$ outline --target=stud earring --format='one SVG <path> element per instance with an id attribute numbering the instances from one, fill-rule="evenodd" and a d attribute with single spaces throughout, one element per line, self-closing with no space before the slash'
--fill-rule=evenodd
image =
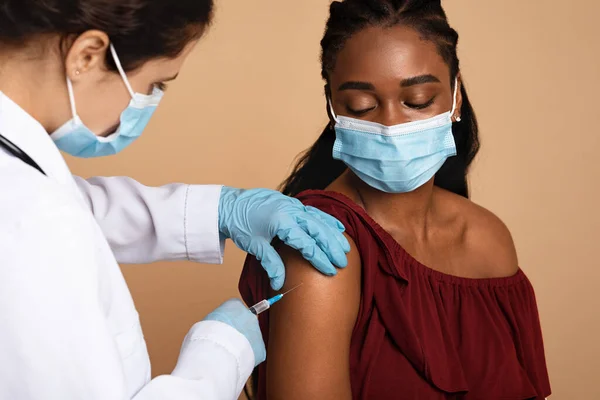
<path id="1" fill-rule="evenodd" d="M 461 122 L 461 118 L 462 117 L 458 116 L 455 118 L 456 122 Z"/>
<path id="2" fill-rule="evenodd" d="M 75 75 L 78 75 L 76 76 L 80 75 L 80 71 L 79 70 L 75 70 Z"/>

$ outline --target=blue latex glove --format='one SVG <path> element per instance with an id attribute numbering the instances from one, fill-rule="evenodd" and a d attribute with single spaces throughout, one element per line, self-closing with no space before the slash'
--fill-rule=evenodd
<path id="1" fill-rule="evenodd" d="M 266 349 L 259 325 L 257 316 L 250 312 L 243 302 L 238 299 L 231 299 L 224 303 L 208 315 L 204 320 L 211 321 L 217 321 L 222 322 L 234 328 L 246 337 L 250 343 L 255 357 L 255 367 L 266 360 Z"/>
<path id="2" fill-rule="evenodd" d="M 221 233 L 232 240 L 241 249 L 255 256 L 267 272 L 273 289 L 280 290 L 285 280 L 285 270 L 283 262 L 271 243 L 276 236 L 284 243 L 297 250 L 320 271 L 327 275 L 335 275 L 337 271 L 333 264 L 344 268 L 347 264 L 346 253 L 350 252 L 350 246 L 343 234 L 344 226 L 335 218 L 312 207 L 306 207 L 298 200 L 269 189 L 256 189 L 246 190 L 223 187 L 219 205 L 219 228 Z"/>

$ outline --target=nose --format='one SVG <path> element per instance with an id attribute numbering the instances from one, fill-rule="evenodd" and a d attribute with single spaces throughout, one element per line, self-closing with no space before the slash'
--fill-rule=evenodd
<path id="1" fill-rule="evenodd" d="M 376 117 L 376 120 L 374 121 L 383 125 L 390 126 L 396 125 L 412 121 L 406 113 L 402 104 L 398 102 L 393 103 L 389 103 L 381 104 L 379 108 L 381 110 Z"/>

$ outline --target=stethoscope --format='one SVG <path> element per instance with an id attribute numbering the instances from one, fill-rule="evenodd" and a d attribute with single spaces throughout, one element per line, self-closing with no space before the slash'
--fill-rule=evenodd
<path id="1" fill-rule="evenodd" d="M 0 146 L 6 150 L 11 154 L 23 162 L 36 169 L 43 174 L 46 175 L 42 169 L 33 159 L 17 146 L 9 140 L 0 134 Z"/>

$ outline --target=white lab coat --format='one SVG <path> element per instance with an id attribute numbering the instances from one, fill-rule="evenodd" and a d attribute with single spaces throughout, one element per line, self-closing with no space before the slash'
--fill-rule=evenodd
<path id="1" fill-rule="evenodd" d="M 184 341 L 177 366 L 172 374 L 151 379 L 148 353 L 132 297 L 117 263 L 145 263 L 160 260 L 189 260 L 213 263 L 221 263 L 223 245 L 217 229 L 218 200 L 221 187 L 174 184 L 159 188 L 148 188 L 128 178 L 94 178 L 86 181 L 72 176 L 63 158 L 41 125 L 18 106 L 0 92 L 0 133 L 22 149 L 46 172 L 46 176 L 4 151 L 0 151 L 0 400 L 121 400 L 130 399 L 141 400 L 236 399 L 254 366 L 254 356 L 248 340 L 235 329 L 223 323 L 211 321 L 200 322 L 193 326 Z"/>

